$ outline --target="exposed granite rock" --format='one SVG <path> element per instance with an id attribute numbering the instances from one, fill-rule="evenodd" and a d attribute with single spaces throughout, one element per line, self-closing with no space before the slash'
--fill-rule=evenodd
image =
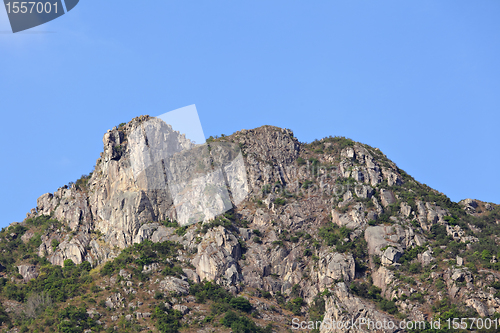
<path id="1" fill-rule="evenodd" d="M 224 284 L 234 285 L 241 280 L 241 276 L 239 272 L 239 267 L 237 261 L 241 256 L 241 248 L 239 243 L 235 236 L 230 233 L 221 226 L 207 232 L 198 246 L 198 252 L 192 262 L 196 268 L 196 272 L 201 279 L 214 280 Z"/>
<path id="2" fill-rule="evenodd" d="M 372 274 L 373 284 L 378 287 L 382 290 L 382 295 L 388 299 L 392 299 L 391 295 L 392 289 L 392 284 L 395 278 L 393 272 L 385 267 L 381 266 Z"/>
<path id="3" fill-rule="evenodd" d="M 364 213 L 365 209 L 364 205 L 361 203 L 357 203 L 348 213 L 342 214 L 338 212 L 334 209 L 331 214 L 332 214 L 332 222 L 340 226 L 346 226 L 347 228 L 354 229 L 362 227 L 367 224 L 367 220 Z"/>
<path id="4" fill-rule="evenodd" d="M 355 186 L 354 188 L 356 195 L 360 198 L 371 198 L 375 192 L 375 191 L 371 186 L 365 185 L 357 185 L 359 186 Z"/>
<path id="5" fill-rule="evenodd" d="M 179 311 L 184 315 L 188 313 L 189 312 L 189 308 L 187 306 L 183 305 L 178 305 L 178 304 L 173 306 L 173 309 Z"/>
<path id="6" fill-rule="evenodd" d="M 397 263 L 403 254 L 403 252 L 393 247 L 388 247 L 383 253 L 381 257 L 381 261 L 383 265 L 391 265 Z"/>
<path id="7" fill-rule="evenodd" d="M 19 274 L 23 276 L 23 280 L 26 282 L 30 281 L 29 280 L 37 278 L 39 274 L 38 273 L 36 266 L 30 265 L 20 265 L 16 268 L 18 268 Z"/>
<path id="8" fill-rule="evenodd" d="M 392 226 L 370 226 L 366 228 L 365 233 L 365 239 L 368 245 L 368 253 L 371 255 L 382 255 L 380 249 L 386 246 L 390 246 L 401 251 L 403 250 L 402 244 L 404 244 L 404 240 L 406 235 L 402 227 L 398 225 Z"/>
<path id="9" fill-rule="evenodd" d="M 410 215 L 412 211 L 412 210 L 411 206 L 406 203 L 407 202 L 402 202 L 400 206 L 401 215 L 402 215 L 406 218 L 408 218 Z"/>
<path id="10" fill-rule="evenodd" d="M 418 255 L 418 261 L 424 266 L 431 264 L 434 259 L 433 255 L 432 257 L 432 251 L 430 250 L 428 250 Z"/>
<path id="11" fill-rule="evenodd" d="M 459 204 L 463 206 L 465 211 L 469 214 L 472 215 L 476 213 L 476 208 L 478 207 L 478 203 L 474 200 L 469 198 L 467 199 L 465 199 L 459 202 Z"/>
<path id="12" fill-rule="evenodd" d="M 374 322 L 379 321 L 394 322 L 396 329 L 376 330 L 380 332 L 395 332 L 399 331 L 399 320 L 377 310 L 372 304 L 364 302 L 359 298 L 351 294 L 345 283 L 341 282 L 335 285 L 333 291 L 333 295 L 326 299 L 326 310 L 323 321 L 325 325 L 321 327 L 320 332 L 371 332 L 375 331 L 375 327 L 369 327 L 366 325 L 359 325 L 353 329 L 340 329 L 337 327 L 328 327 L 326 323 L 341 322 L 350 322 L 355 321 L 359 318 L 369 319 Z"/>
<path id="13" fill-rule="evenodd" d="M 392 191 L 381 189 L 380 192 L 380 196 L 382 205 L 385 207 L 386 207 L 396 202 L 396 199 Z"/>
<path id="14" fill-rule="evenodd" d="M 34 236 L 34 232 L 28 230 L 28 231 L 21 236 L 21 240 L 25 243 L 26 243 Z"/>
<path id="15" fill-rule="evenodd" d="M 125 299 L 122 297 L 121 293 L 116 293 L 107 298 L 105 302 L 106 306 L 110 308 L 123 308 L 125 307 L 124 302 Z"/>
<path id="16" fill-rule="evenodd" d="M 188 294 L 189 290 L 189 283 L 185 281 L 171 276 L 166 276 L 163 280 L 159 282 L 159 288 L 164 291 L 167 292 L 173 292 L 179 294 Z"/>
<path id="17" fill-rule="evenodd" d="M 331 285 L 334 281 L 341 280 L 348 282 L 355 277 L 355 263 L 352 254 L 328 253 L 322 254 L 318 263 L 318 279 L 320 284 L 319 288 L 320 290 Z"/>
<path id="18" fill-rule="evenodd" d="M 198 274 L 194 271 L 193 270 L 184 268 L 183 271 L 187 278 L 195 283 L 199 283 L 201 280 Z"/>

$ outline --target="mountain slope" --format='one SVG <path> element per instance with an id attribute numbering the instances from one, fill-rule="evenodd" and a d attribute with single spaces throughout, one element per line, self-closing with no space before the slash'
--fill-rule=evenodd
<path id="1" fill-rule="evenodd" d="M 343 321 L 362 318 L 399 324 L 402 320 L 427 321 L 440 317 L 496 317 L 500 311 L 500 265 L 497 261 L 500 206 L 468 199 L 458 203 L 451 202 L 446 196 L 418 182 L 401 170 L 378 149 L 340 137 L 330 137 L 308 144 L 300 143 L 290 130 L 267 126 L 208 140 L 209 150 L 196 146 L 162 122 L 147 116 L 141 116 L 124 125 L 107 132 L 103 139 L 104 148 L 93 172 L 74 183 L 41 196 L 22 224 L 13 224 L 1 232 L 2 303 L 1 320 L 14 331 L 59 331 L 64 332 L 157 330 L 161 332 L 188 331 L 233 331 L 237 332 L 280 331 L 291 329 L 294 321 L 317 320 Z M 180 156 L 185 148 L 195 149 L 196 163 L 178 159 L 181 170 L 194 171 L 219 164 L 216 152 L 226 143 L 240 146 L 246 172 L 236 171 L 238 177 L 246 179 L 247 196 L 240 203 L 232 188 L 228 188 L 234 208 L 213 219 L 206 216 L 204 222 L 187 225 L 179 217 L 172 192 L 151 183 L 159 172 L 147 166 L 143 177 L 134 168 L 133 161 L 145 161 L 141 152 L 152 147 L 151 140 L 142 141 L 136 134 L 144 129 L 168 142 L 168 156 Z M 340 331 L 323 326 L 320 332 Z M 371 331 L 366 326 L 357 331 Z"/>

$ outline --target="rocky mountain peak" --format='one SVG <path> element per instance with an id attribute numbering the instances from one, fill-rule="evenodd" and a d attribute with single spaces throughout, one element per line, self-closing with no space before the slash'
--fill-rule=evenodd
<path id="1" fill-rule="evenodd" d="M 199 283 L 204 280 L 214 282 L 233 294 L 243 294 L 262 310 L 262 317 L 280 324 L 283 331 L 291 319 L 285 312 L 306 318 L 325 318 L 338 321 L 357 317 L 360 313 L 373 320 L 429 320 L 445 311 L 455 311 L 456 315 L 492 316 L 500 312 L 500 265 L 496 257 L 500 255 L 500 206 L 470 199 L 455 203 L 441 193 L 413 179 L 378 149 L 343 137 L 329 137 L 309 143 L 300 143 L 291 130 L 266 126 L 209 139 L 202 145 L 195 144 L 159 119 L 143 116 L 107 131 L 103 138 L 104 148 L 92 173 L 67 186 L 41 196 L 23 223 L 9 227 L 2 236 L 7 241 L 35 245 L 37 254 L 54 265 L 85 264 L 107 272 L 127 254 L 135 272 L 141 272 L 158 292 L 172 291 L 184 296 L 189 287 L 184 280 Z M 17 263 L 23 282 L 40 279 L 38 266 L 21 260 Z M 169 252 L 169 260 L 129 256 L 132 251 L 142 251 L 140 246 L 160 246 L 148 254 L 154 258 Z M 123 296 L 115 293 L 105 301 L 114 309 L 123 303 Z M 120 268 L 120 279 L 130 287 L 133 283 L 126 266 Z M 164 265 L 167 277 L 155 286 L 153 277 Z M 14 269 L 10 259 L 1 264 L 8 271 Z M 184 313 L 192 305 L 178 306 Z M 284 310 L 271 310 L 267 303 Z M 188 304 L 188 298 L 178 296 Z"/>

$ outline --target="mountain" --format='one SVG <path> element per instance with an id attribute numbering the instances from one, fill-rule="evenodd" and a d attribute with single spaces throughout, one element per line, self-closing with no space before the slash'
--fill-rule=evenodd
<path id="1" fill-rule="evenodd" d="M 341 137 L 328 137 L 308 144 L 299 142 L 291 130 L 268 126 L 209 139 L 205 145 L 197 145 L 159 119 L 143 116 L 107 131 L 103 138 L 104 148 L 92 173 L 41 197 L 22 223 L 12 223 L 0 233 L 0 273 L 1 295 L 0 321 L 6 332 L 281 332 L 306 327 L 319 332 L 420 331 L 407 329 L 408 325 L 427 324 L 427 332 L 445 331 L 428 325 L 440 320 L 443 330 L 449 318 L 479 318 L 495 330 L 500 311 L 500 268 L 499 257 L 500 205 L 468 199 L 455 203 L 441 193 L 415 180 L 376 148 Z M 349 322 L 353 327 L 338 327 Z"/>

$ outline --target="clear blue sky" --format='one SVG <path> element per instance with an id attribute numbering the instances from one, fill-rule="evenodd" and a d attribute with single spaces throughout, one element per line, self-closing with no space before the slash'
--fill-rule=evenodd
<path id="1" fill-rule="evenodd" d="M 300 140 L 305 142 L 331 135 L 341 135 L 378 147 L 402 168 L 419 180 L 443 192 L 456 201 L 469 197 L 500 203 L 499 153 L 500 89 L 500 1 L 428 1 L 240 0 L 180 1 L 176 0 L 124 1 L 81 0 L 75 9 L 58 19 L 23 33 L 11 34 L 5 11 L 0 7 L 0 89 L 1 129 L 0 226 L 22 220 L 41 194 L 50 192 L 92 170 L 102 148 L 102 136 L 108 129 L 141 114 L 158 115 L 187 105 L 196 104 L 205 135 L 218 135 L 268 124 L 292 129 Z"/>

